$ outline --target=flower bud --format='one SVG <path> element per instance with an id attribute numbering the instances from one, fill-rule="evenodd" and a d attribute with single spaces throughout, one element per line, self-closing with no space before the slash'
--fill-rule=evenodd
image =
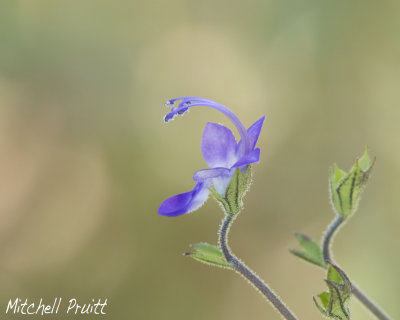
<path id="1" fill-rule="evenodd" d="M 355 164 L 349 172 L 349 174 L 338 168 L 336 164 L 334 166 L 330 171 L 330 193 L 332 205 L 335 211 L 344 219 L 350 216 L 357 208 L 361 193 L 366 184 L 367 180 L 375 162 L 375 158 L 371 162 L 367 147 L 363 155 L 360 159 L 357 159 Z"/>
<path id="2" fill-rule="evenodd" d="M 350 299 L 352 292 L 352 286 L 350 281 L 342 269 L 334 265 L 329 263 L 327 278 L 325 281 L 328 286 L 329 292 L 324 292 L 318 295 L 318 297 L 322 305 L 318 304 L 317 299 L 313 297 L 314 302 L 321 313 L 327 317 L 337 319 L 350 319 L 350 312 L 349 307 Z"/>

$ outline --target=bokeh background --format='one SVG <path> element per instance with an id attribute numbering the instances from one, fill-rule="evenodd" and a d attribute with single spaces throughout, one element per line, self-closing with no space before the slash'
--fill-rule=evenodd
<path id="1" fill-rule="evenodd" d="M 1 0 L 0 5 L 0 311 L 3 318 L 8 299 L 19 297 L 32 299 L 77 298 L 83 303 L 94 298 L 108 298 L 107 319 L 239 319 L 279 319 L 278 314 L 242 279 L 232 272 L 205 266 L 182 256 L 190 244 L 203 241 L 216 243 L 217 231 L 222 215 L 216 201 L 210 200 L 197 212 L 177 218 L 168 218 L 157 215 L 158 206 L 164 198 L 193 188 L 193 171 L 207 167 L 200 153 L 201 133 L 207 121 L 229 124 L 223 116 L 212 110 L 199 108 L 167 125 L 163 123 L 164 101 L 175 96 L 192 95 L 214 99 L 230 107 L 248 126 L 264 114 L 268 117 L 258 143 L 262 150 L 261 162 L 254 167 L 254 183 L 245 200 L 246 209 L 233 227 L 230 239 L 233 250 L 266 280 L 301 319 L 322 319 L 311 298 L 325 289 L 323 271 L 288 254 L 288 248 L 299 248 L 293 235 L 297 230 L 318 240 L 333 216 L 328 197 L 328 169 L 335 162 L 347 171 L 368 144 L 377 162 L 358 211 L 341 231 L 334 245 L 335 257 L 351 278 L 395 319 L 400 318 L 398 305 L 400 280 L 399 232 L 400 122 L 400 3 L 396 1 L 302 1 L 292 0 L 208 1 L 180 0 L 158 1 L 89 1 Z M 353 319 L 374 319 L 354 298 L 352 305 Z M 60 312 L 54 319 L 72 318 Z M 83 316 L 90 320 L 100 316 Z"/>

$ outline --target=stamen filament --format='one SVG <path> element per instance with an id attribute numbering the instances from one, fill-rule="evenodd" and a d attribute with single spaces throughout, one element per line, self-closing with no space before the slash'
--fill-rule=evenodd
<path id="1" fill-rule="evenodd" d="M 167 114 L 164 121 L 168 121 L 174 118 L 174 114 L 181 114 L 185 112 L 180 112 L 181 109 L 187 109 L 191 107 L 198 106 L 210 107 L 219 111 L 229 118 L 230 121 L 234 124 L 238 131 L 244 144 L 244 154 L 250 153 L 250 143 L 247 131 L 243 124 L 235 114 L 225 106 L 218 103 L 214 101 L 207 99 L 195 97 L 179 97 L 167 101 L 166 106 L 173 106 L 176 101 L 182 100 L 176 109 L 172 108 L 171 113 Z"/>

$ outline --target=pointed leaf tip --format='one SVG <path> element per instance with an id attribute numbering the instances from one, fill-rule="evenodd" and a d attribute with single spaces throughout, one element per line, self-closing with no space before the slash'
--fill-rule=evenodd
<path id="1" fill-rule="evenodd" d="M 213 245 L 206 243 L 199 243 L 192 245 L 193 251 L 184 253 L 184 256 L 188 256 L 200 262 L 210 265 L 226 268 L 232 269 L 232 263 L 227 262 L 221 250 L 217 247 Z"/>
<path id="2" fill-rule="evenodd" d="M 327 307 L 329 302 L 330 296 L 329 292 L 323 292 L 318 295 L 318 296 L 322 304 L 325 308 Z"/>
<path id="3" fill-rule="evenodd" d="M 322 314 L 327 317 L 329 317 L 329 316 L 326 310 L 326 307 L 320 305 L 317 300 L 315 296 L 313 296 L 313 300 L 315 304 L 315 305 L 317 308 L 321 313 Z M 321 293 L 321 294 L 317 296 L 319 297 L 319 296 L 323 294 Z M 330 294 L 326 292 L 325 292 L 322 293 L 325 293 Z M 321 302 L 322 304 L 322 301 Z"/>
<path id="4" fill-rule="evenodd" d="M 323 257 L 322 251 L 319 244 L 315 242 L 306 235 L 298 233 L 296 233 L 295 236 L 298 241 L 300 245 L 304 250 L 305 251 L 294 250 L 290 250 L 291 253 L 309 262 L 320 266 L 326 269 L 326 265 L 324 260 Z"/>
<path id="5" fill-rule="evenodd" d="M 335 163 L 333 167 L 333 181 L 334 181 L 336 185 L 346 176 L 346 172 L 342 170 L 338 167 L 336 163 Z"/>
<path id="6" fill-rule="evenodd" d="M 368 146 L 366 146 L 365 149 L 364 153 L 358 161 L 360 166 L 361 170 L 366 171 L 371 165 L 371 161 L 369 153 Z"/>

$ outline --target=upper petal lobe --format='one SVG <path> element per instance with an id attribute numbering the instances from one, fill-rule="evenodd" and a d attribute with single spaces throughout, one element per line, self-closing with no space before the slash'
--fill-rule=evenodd
<path id="1" fill-rule="evenodd" d="M 255 147 L 259 137 L 263 125 L 264 119 L 265 121 L 265 116 L 263 116 L 252 125 L 248 128 L 247 132 L 249 137 L 251 150 L 253 150 Z"/>
<path id="2" fill-rule="evenodd" d="M 247 130 L 248 135 L 250 144 L 250 150 L 254 149 L 258 140 L 262 127 L 265 120 L 265 116 L 263 116 L 249 127 Z M 241 139 L 238 145 L 238 152 L 239 154 L 243 154 L 243 152 L 241 153 L 243 147 L 243 143 Z"/>
<path id="3" fill-rule="evenodd" d="M 207 163 L 211 168 L 219 167 L 223 167 L 228 168 L 234 164 L 237 160 L 236 153 L 236 148 L 237 144 L 234 136 L 232 132 L 226 127 L 220 124 L 212 123 L 207 123 L 204 132 L 203 132 L 201 148 L 203 156 Z"/>

